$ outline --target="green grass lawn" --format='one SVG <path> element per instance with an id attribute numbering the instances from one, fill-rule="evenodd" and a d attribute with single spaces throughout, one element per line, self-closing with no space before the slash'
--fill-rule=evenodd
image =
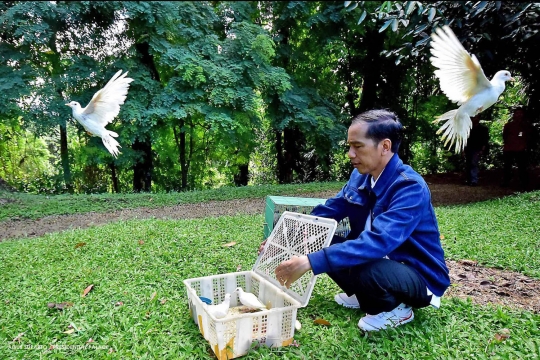
<path id="1" fill-rule="evenodd" d="M 442 241 L 448 258 L 453 259 L 473 259 L 485 266 L 504 268 L 521 272 L 529 276 L 540 277 L 540 191 L 508 197 L 501 199 L 471 204 L 464 206 L 440 207 L 436 209 L 440 230 L 444 237 Z"/>
<path id="2" fill-rule="evenodd" d="M 121 194 L 57 195 L 53 196 L 0 192 L 0 198 L 7 199 L 7 203 L 0 206 L 0 221 L 13 218 L 24 219 L 35 219 L 50 215 L 60 215 L 93 212 L 108 212 L 118 210 L 144 207 L 155 208 L 180 204 L 204 202 L 214 200 L 224 200 L 254 198 L 263 198 L 270 194 L 277 196 L 300 196 L 304 194 L 328 190 L 338 192 L 343 186 L 344 182 L 325 182 L 321 183 L 295 184 L 289 185 L 268 185 L 237 187 L 224 187 L 217 189 L 197 191 L 165 193 L 141 193 Z"/>
<path id="3" fill-rule="evenodd" d="M 189 315 L 186 292 L 182 280 L 197 277 L 250 269 L 256 260 L 256 250 L 261 240 L 263 216 L 257 215 L 183 220 L 129 220 L 81 230 L 72 230 L 36 238 L 0 242 L 0 358 L 53 358 L 86 359 L 90 358 L 137 359 L 213 359 L 212 352 Z M 333 296 L 339 289 L 323 274 L 318 280 L 308 306 L 297 313 L 303 327 L 294 337 L 300 346 L 271 349 L 263 347 L 251 351 L 244 359 L 327 359 L 389 358 L 402 359 L 483 358 L 540 359 L 540 315 L 501 307 L 478 306 L 466 301 L 444 298 L 441 309 L 426 308 L 415 311 L 415 320 L 405 326 L 377 333 L 361 334 L 356 325 L 363 312 L 342 308 L 333 302 Z M 481 263 L 521 271 L 540 278 L 538 239 L 531 239 L 531 232 L 538 228 L 538 220 L 528 214 L 540 214 L 540 192 L 477 204 L 437 209 L 447 256 L 454 259 L 475 258 Z M 72 302 L 73 306 L 61 311 L 46 307 L 49 302 Z M 495 339 L 502 329 L 510 330 L 510 338 L 500 342 Z M 329 327 L 313 324 L 317 316 L 331 322 Z M 85 298 L 80 295 L 89 284 L 95 285 Z M 231 241 L 238 243 L 230 248 L 221 246 Z M 20 342 L 12 342 L 21 333 Z"/>

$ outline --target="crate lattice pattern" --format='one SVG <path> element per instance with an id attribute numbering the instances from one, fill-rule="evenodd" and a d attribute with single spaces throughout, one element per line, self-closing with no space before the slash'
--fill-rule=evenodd
<path id="1" fill-rule="evenodd" d="M 259 271 L 277 280 L 275 276 L 275 270 L 281 262 L 288 260 L 294 256 L 302 256 L 321 249 L 328 235 L 329 227 L 325 224 L 303 223 L 290 218 L 285 218 L 281 226 L 275 229 L 273 240 L 265 251 L 258 266 Z M 303 296 L 308 289 L 311 277 L 311 273 L 307 272 L 290 287 L 293 291 Z"/>
<path id="2" fill-rule="evenodd" d="M 296 201 L 300 203 L 308 201 L 312 204 L 282 204 L 274 202 L 276 199 L 287 198 L 287 197 L 276 197 L 268 196 L 266 202 L 266 207 L 265 212 L 273 212 L 273 222 L 265 225 L 264 235 L 265 239 L 273 230 L 283 213 L 287 211 L 309 215 L 315 206 L 318 206 L 315 203 L 317 199 L 307 198 L 300 198 L 288 197 L 289 200 L 293 202 Z M 335 235 L 346 238 L 350 231 L 350 223 L 348 217 L 339 222 L 335 232 Z M 324 199 L 318 199 L 322 204 Z"/>

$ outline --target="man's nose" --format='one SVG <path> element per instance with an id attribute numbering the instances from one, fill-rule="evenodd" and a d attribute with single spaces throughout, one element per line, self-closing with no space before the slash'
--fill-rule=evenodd
<path id="1" fill-rule="evenodd" d="M 351 147 L 349 147 L 348 156 L 348 157 L 352 159 L 352 157 L 353 159 L 356 155 L 353 148 Z"/>

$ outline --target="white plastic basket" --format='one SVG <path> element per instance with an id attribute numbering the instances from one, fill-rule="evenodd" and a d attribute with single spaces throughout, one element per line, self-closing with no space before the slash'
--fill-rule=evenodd
<path id="1" fill-rule="evenodd" d="M 273 347 L 286 346 L 291 344 L 293 340 L 297 309 L 307 305 L 316 280 L 312 272 L 306 273 L 288 289 L 280 285 L 275 276 L 274 270 L 283 261 L 295 256 L 301 256 L 321 249 L 329 245 L 336 229 L 337 224 L 335 220 L 295 213 L 284 212 L 268 238 L 264 249 L 259 256 L 252 270 L 183 280 L 187 291 L 190 312 L 201 333 L 208 342 L 219 360 L 231 359 L 247 354 L 254 341 Z M 252 313 L 240 313 L 236 311 L 240 305 L 237 293 L 231 296 L 230 309 L 226 317 L 219 319 L 210 314 L 200 297 L 206 297 L 216 304 L 223 302 L 226 293 L 232 294 L 237 287 L 242 287 L 245 291 L 255 294 L 268 309 Z"/>

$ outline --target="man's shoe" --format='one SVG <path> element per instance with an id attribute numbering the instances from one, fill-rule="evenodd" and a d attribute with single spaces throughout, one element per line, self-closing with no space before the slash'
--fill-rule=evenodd
<path id="1" fill-rule="evenodd" d="M 358 325 L 361 330 L 368 331 L 376 331 L 390 327 L 396 327 L 403 324 L 410 322 L 414 319 L 414 314 L 412 308 L 404 304 L 401 304 L 393 310 L 389 312 L 383 312 L 379 314 L 375 315 L 367 315 L 360 319 Z"/>
<path id="2" fill-rule="evenodd" d="M 348 296 L 344 293 L 340 293 L 340 294 L 335 295 L 335 301 L 339 304 L 347 308 L 353 308 L 357 309 L 360 307 L 356 295 Z"/>

